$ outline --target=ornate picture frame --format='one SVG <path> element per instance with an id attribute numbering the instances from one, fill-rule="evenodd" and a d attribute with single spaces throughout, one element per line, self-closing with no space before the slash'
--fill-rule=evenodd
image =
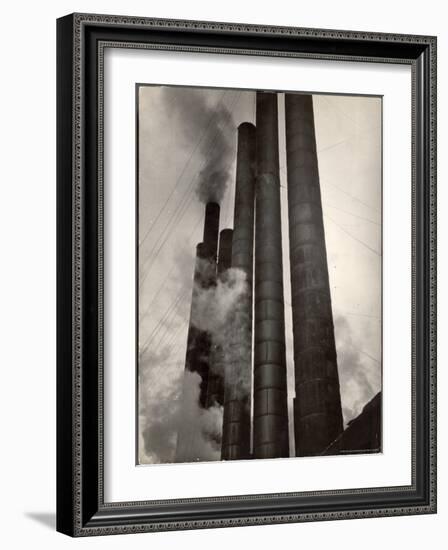
<path id="1" fill-rule="evenodd" d="M 85 536 L 203 528 L 436 513 L 436 37 L 191 21 L 167 20 L 105 15 L 73 14 L 57 20 L 57 237 L 58 271 L 57 342 L 57 530 L 71 536 Z M 104 189 L 103 174 L 104 132 L 104 52 L 107 47 L 254 56 L 282 58 L 407 65 L 412 72 L 412 206 L 412 355 L 409 359 L 412 372 L 412 481 L 410 485 L 296 492 L 286 492 L 157 500 L 149 493 L 144 501 L 106 502 L 104 495 Z"/>

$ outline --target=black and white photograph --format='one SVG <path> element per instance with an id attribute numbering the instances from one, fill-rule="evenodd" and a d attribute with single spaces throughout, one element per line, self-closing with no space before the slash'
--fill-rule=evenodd
<path id="1" fill-rule="evenodd" d="M 448 37 L 444 3 L 433 0 L 417 5 L 380 0 L 364 5 L 358 1 L 268 2 L 144 1 L 25 2 L 4 4 L 1 104 L 5 154 L 2 158 L 2 398 L 2 547 L 8 550 L 105 550 L 272 550 L 284 544 L 302 549 L 387 550 L 395 540 L 405 550 L 438 550 L 446 536 L 448 520 L 447 419 L 448 349 L 443 335 L 448 326 L 448 216 L 443 211 L 448 202 L 448 175 L 447 93 Z"/>
<path id="2" fill-rule="evenodd" d="M 137 327 L 136 372 L 137 381 L 136 462 L 141 465 L 382 453 L 382 96 L 328 94 L 323 91 L 289 91 L 203 88 L 139 83 L 136 87 L 136 141 Z"/>

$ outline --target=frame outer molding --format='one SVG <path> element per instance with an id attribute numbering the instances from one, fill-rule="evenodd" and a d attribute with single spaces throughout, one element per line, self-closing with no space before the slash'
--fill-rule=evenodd
<path id="1" fill-rule="evenodd" d="M 58 296 L 57 317 L 58 334 L 57 465 L 57 531 L 73 536 L 84 536 L 252 525 L 435 513 L 436 509 L 436 223 L 436 37 L 424 36 L 254 25 L 88 14 L 74 14 L 59 19 L 57 29 L 58 53 L 57 106 L 58 126 L 57 205 L 58 252 L 57 275 Z M 420 139 L 423 157 L 420 176 L 423 183 L 423 237 L 425 245 L 424 287 L 425 323 L 423 338 L 425 345 L 427 397 L 427 468 L 424 474 L 428 484 L 426 501 L 420 505 L 414 505 L 304 513 L 254 514 L 249 517 L 217 517 L 213 519 L 137 522 L 130 518 L 140 515 L 134 509 L 143 503 L 118 503 L 112 506 L 102 502 L 102 489 L 98 497 L 96 514 L 86 521 L 83 501 L 83 379 L 84 251 L 84 227 L 85 217 L 83 187 L 85 149 L 83 125 L 84 105 L 84 29 L 90 25 L 103 27 L 173 31 L 209 31 L 215 33 L 280 38 L 354 41 L 371 45 L 383 43 L 392 47 L 397 44 L 421 46 L 423 53 L 412 63 L 414 75 L 420 62 L 420 86 L 426 112 L 420 112 L 417 105 L 417 134 L 413 144 L 414 153 Z M 397 58 L 350 55 L 313 54 L 309 57 L 359 61 L 398 62 Z M 237 497 L 218 497 L 214 499 L 191 499 L 207 502 L 231 501 Z M 121 507 L 124 513 L 117 520 L 112 510 Z M 102 288 L 102 268 L 100 264 L 98 271 L 100 293 Z M 269 55 L 294 56 L 290 53 L 270 51 Z M 345 491 L 328 491 L 329 494 L 355 493 Z M 308 57 L 306 53 L 295 52 L 296 57 Z M 256 49 L 246 53 L 266 55 Z M 98 476 L 102 476 L 102 464 L 98 464 Z M 102 211 L 100 207 L 98 220 L 102 221 Z M 278 500 L 284 495 L 271 495 Z M 207 46 L 200 46 L 200 50 L 207 51 Z M 102 310 L 99 315 L 99 325 L 102 321 Z M 413 232 L 416 220 L 413 214 Z M 267 495 L 255 495 L 260 499 Z M 414 214 L 416 206 L 413 198 Z"/>

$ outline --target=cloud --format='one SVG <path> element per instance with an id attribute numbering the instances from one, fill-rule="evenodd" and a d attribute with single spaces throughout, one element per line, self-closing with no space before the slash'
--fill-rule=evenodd
<path id="1" fill-rule="evenodd" d="M 189 454 L 197 460 L 205 461 L 220 460 L 220 448 L 217 442 L 221 437 L 223 409 L 217 405 L 205 410 L 199 405 L 199 395 L 201 378 L 197 373 L 184 371 L 184 360 L 173 361 L 169 349 L 165 348 L 157 353 L 148 353 L 141 361 L 139 384 L 139 424 L 140 438 L 139 457 L 140 463 L 147 464 L 170 463 L 176 462 L 176 451 L 178 431 L 189 432 L 195 435 L 190 440 Z"/>
<path id="2" fill-rule="evenodd" d="M 184 89 L 173 87 L 163 87 L 161 99 L 170 115 L 174 120 L 186 143 L 190 144 L 197 144 L 194 153 L 202 167 L 199 172 L 196 188 L 196 194 L 200 201 L 205 203 L 209 201 L 221 202 L 230 178 L 230 169 L 235 152 L 235 127 L 231 114 L 222 101 L 225 91 L 217 103 L 212 103 L 206 90 L 196 89 L 189 89 L 187 94 Z"/>
<path id="3" fill-rule="evenodd" d="M 201 378 L 197 373 L 184 370 L 184 357 L 175 361 L 169 348 L 165 347 L 158 351 L 145 353 L 140 362 L 139 411 L 141 442 L 139 455 L 142 463 L 163 463 L 176 462 L 177 432 L 192 433 L 187 454 L 195 460 L 220 460 L 220 443 L 222 432 L 223 408 L 218 403 L 207 409 L 200 407 L 199 400 Z M 251 341 L 245 303 L 249 296 L 246 274 L 242 270 L 232 268 L 216 281 L 216 285 L 205 288 L 195 285 L 191 322 L 198 329 L 207 333 L 211 341 L 212 351 L 210 365 L 212 372 L 223 374 L 227 379 L 231 376 L 232 382 L 242 393 L 249 391 L 250 378 L 242 367 L 247 366 L 246 356 L 250 354 Z"/>
<path id="4" fill-rule="evenodd" d="M 139 450 L 140 462 L 145 463 L 154 463 L 173 462 L 177 437 L 177 422 L 179 406 L 179 401 L 181 396 L 183 368 L 179 361 L 174 361 L 167 346 L 157 352 L 149 351 L 145 354 L 140 356 L 139 383 L 139 425 L 141 437 L 141 444 Z"/>
<path id="5" fill-rule="evenodd" d="M 344 421 L 345 426 L 351 420 L 360 414 L 365 404 L 377 394 L 381 389 L 381 372 L 380 365 L 376 362 L 357 346 L 353 333 L 346 318 L 342 316 L 336 316 L 334 321 L 338 362 L 338 366 L 342 405 Z"/>
<path id="6" fill-rule="evenodd" d="M 222 424 L 222 408 L 218 406 L 204 410 L 199 406 L 200 378 L 197 374 L 185 371 L 184 347 L 175 356 L 172 349 L 160 346 L 171 332 L 175 333 L 190 315 L 190 292 L 193 267 L 193 258 L 185 238 L 182 238 L 173 258 L 175 268 L 167 286 L 171 293 L 174 286 L 179 296 L 188 296 L 174 305 L 173 312 L 161 319 L 156 340 L 156 350 L 148 350 L 140 357 L 139 374 L 139 404 L 140 460 L 146 463 L 175 462 L 178 429 L 182 431 L 186 424 L 195 425 L 200 435 L 195 443 L 197 456 L 204 460 L 220 459 L 220 452 L 216 450 L 216 442 L 221 438 Z M 230 113 L 222 102 L 224 92 L 218 102 L 205 90 L 193 89 L 186 93 L 178 88 L 162 87 L 160 93 L 161 107 L 165 109 L 179 134 L 178 139 L 190 149 L 194 146 L 195 157 L 200 159 L 195 195 L 203 202 L 220 201 L 230 180 L 230 171 L 235 155 L 235 126 Z M 195 311 L 191 311 L 193 323 L 213 336 L 212 353 L 216 370 L 223 369 L 225 362 L 220 346 L 223 340 L 223 326 L 231 309 L 245 284 L 239 273 L 233 272 L 225 282 L 221 281 L 211 290 L 201 289 Z"/>
<path id="7" fill-rule="evenodd" d="M 201 378 L 196 372 L 185 371 L 183 385 L 181 405 L 178 416 L 177 425 L 178 429 L 183 433 L 190 433 L 191 435 L 187 442 L 188 448 L 188 456 L 190 456 L 192 461 L 212 461 L 221 459 L 221 449 L 219 443 L 221 438 L 223 415 L 223 408 L 218 405 L 213 406 L 207 409 L 202 408 L 199 404 L 199 399 Z"/>

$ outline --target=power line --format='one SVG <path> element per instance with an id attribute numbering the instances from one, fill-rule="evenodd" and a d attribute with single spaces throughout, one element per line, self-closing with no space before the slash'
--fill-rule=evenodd
<path id="1" fill-rule="evenodd" d="M 180 203 L 172 215 L 155 245 L 144 263 L 144 266 L 151 262 L 153 266 L 158 257 L 164 246 L 171 235 L 171 233 L 183 217 L 187 211 L 189 206 L 193 200 L 194 196 L 192 194 L 187 200 L 185 196 L 192 189 L 187 189 L 186 194 L 184 195 L 185 201 Z M 151 269 L 151 267 L 149 267 L 144 274 L 139 286 L 142 287 L 145 280 Z M 159 240 L 163 237 L 162 241 Z"/>
<path id="2" fill-rule="evenodd" d="M 358 348 L 352 344 L 352 347 L 358 351 L 359 352 L 371 359 L 373 361 L 379 364 L 381 364 L 381 362 L 377 359 L 368 353 Z"/>
<path id="3" fill-rule="evenodd" d="M 187 328 L 189 324 L 189 320 L 182 320 L 182 321 L 176 331 L 168 341 L 166 345 L 169 346 L 173 345 L 170 349 L 170 353 L 182 344 L 180 342 L 174 343 L 179 335 L 182 329 Z"/>
<path id="4" fill-rule="evenodd" d="M 381 225 L 377 222 L 364 217 L 358 215 L 340 208 L 333 205 L 331 205 L 325 202 L 323 202 L 324 205 L 330 208 L 332 208 L 341 211 L 341 212 L 349 215 L 367 222 L 380 226 Z"/>
<path id="5" fill-rule="evenodd" d="M 188 204 L 192 201 L 194 196 L 190 196 L 188 200 L 186 198 L 193 188 L 193 184 L 195 180 L 195 177 L 193 177 L 182 198 L 181 201 L 169 219 L 158 239 L 152 249 L 147 259 L 145 260 L 144 264 L 146 264 L 152 259 L 153 263 L 158 256 L 163 247 L 170 235 L 173 228 L 182 218 L 188 208 Z M 148 269 L 139 283 L 140 289 L 143 284 L 149 272 Z M 233 110 L 241 95 L 240 91 L 234 101 L 231 110 Z M 216 133 L 213 140 L 210 145 L 209 152 L 211 151 L 219 133 Z M 160 241 L 163 237 L 163 240 L 159 247 Z M 164 239 L 163 236 L 165 232 L 167 232 Z M 178 219 L 174 219 L 176 215 Z M 154 254 L 152 258 L 150 256 Z M 204 160 L 205 165 L 206 160 Z M 171 229 L 169 229 L 171 224 Z"/>
<path id="6" fill-rule="evenodd" d="M 149 255 L 144 262 L 143 266 L 143 270 L 148 263 L 152 263 L 153 265 L 161 250 L 170 236 L 172 231 L 176 224 L 175 221 L 179 222 L 182 218 L 188 208 L 189 204 L 193 201 L 193 196 L 190 196 L 186 202 L 180 203 L 178 207 L 172 215 L 164 229 L 155 245 L 152 249 Z M 144 273 L 139 283 L 139 288 L 141 288 L 146 278 L 150 271 L 150 266 Z M 173 221 L 171 228 L 166 233 L 166 231 L 170 226 Z M 163 239 L 160 243 L 160 240 L 163 236 Z"/>
<path id="7" fill-rule="evenodd" d="M 324 217 L 328 219 L 334 223 L 338 228 L 354 240 L 375 254 L 381 258 L 381 254 L 376 250 L 365 243 L 353 235 L 349 232 L 332 218 L 326 214 L 324 214 Z"/>
<path id="8" fill-rule="evenodd" d="M 155 302 L 161 291 L 169 280 L 172 273 L 176 267 L 176 265 L 174 262 L 167 275 L 165 276 L 163 281 L 156 293 L 149 304 L 145 309 L 144 313 L 139 317 L 141 321 L 147 314 L 151 307 Z M 199 226 L 202 220 L 202 212 L 193 228 L 188 237 L 188 243 L 191 244 L 191 238 L 193 234 Z"/>
<path id="9" fill-rule="evenodd" d="M 144 265 L 151 261 L 153 254 L 155 254 L 154 258 L 158 255 L 160 242 L 163 240 L 163 245 L 166 240 L 163 235 L 168 231 L 168 236 L 170 233 L 170 227 L 176 216 L 179 221 L 183 216 L 194 197 L 194 195 L 188 196 L 192 190 L 197 177 L 196 173 L 192 177 L 180 201 L 167 221 L 167 222 L 159 235 L 155 241 L 144 263 Z M 142 285 L 147 274 L 146 272 L 145 274 L 140 282 L 140 286 Z M 204 166 L 206 161 L 204 160 L 202 166 Z M 211 145 L 209 149 L 211 151 Z"/>
<path id="10" fill-rule="evenodd" d="M 164 323 L 168 318 L 174 309 L 175 305 L 179 299 L 179 295 L 176 300 L 171 303 L 170 305 L 165 311 L 163 315 L 159 320 L 156 326 L 150 334 L 146 339 L 142 346 L 141 355 L 145 353 L 149 346 L 151 342 L 157 335 Z"/>
<path id="11" fill-rule="evenodd" d="M 184 343 L 180 342 L 175 343 L 182 329 L 188 328 L 189 320 L 182 320 L 177 329 L 173 334 L 166 344 L 168 348 L 170 345 L 169 351 L 170 355 L 172 353 Z M 224 219 L 226 220 L 224 226 L 227 228 L 230 224 L 233 212 L 231 206 L 232 198 L 229 189 L 227 192 L 228 196 L 226 202 L 226 213 Z"/>
<path id="12" fill-rule="evenodd" d="M 339 146 L 344 144 L 348 142 L 353 138 L 356 137 L 356 134 L 352 134 L 347 138 L 345 139 L 328 146 L 320 149 L 317 152 L 317 154 L 322 154 L 320 153 L 326 152 Z"/>
<path id="13" fill-rule="evenodd" d="M 150 334 L 143 344 L 142 349 L 140 353 L 142 355 L 148 350 L 149 345 L 156 336 L 177 306 L 182 298 L 189 292 L 181 289 L 176 298 L 165 311 L 164 315 L 161 318 L 154 329 Z"/>
<path id="14" fill-rule="evenodd" d="M 330 108 L 334 109 L 338 111 L 357 128 L 358 132 L 360 129 L 358 122 L 345 113 L 339 106 L 334 104 L 334 103 L 329 101 L 329 100 L 326 96 L 322 95 L 320 95 L 320 99 L 321 97 L 330 107 Z"/>
<path id="15" fill-rule="evenodd" d="M 140 353 L 141 356 L 143 356 L 149 348 L 153 340 L 159 336 L 164 326 L 169 320 L 171 315 L 172 315 L 180 301 L 185 295 L 185 294 L 178 297 L 176 301 L 167 309 L 163 317 L 159 321 L 156 327 L 152 332 L 145 342 Z M 158 349 L 160 342 L 164 337 L 166 333 L 166 331 L 161 337 L 154 347 L 154 352 Z"/>
<path id="16" fill-rule="evenodd" d="M 368 204 L 357 197 L 356 196 L 349 193 L 340 187 L 333 183 L 326 181 L 322 181 L 320 178 L 320 184 L 324 183 L 325 185 L 329 185 L 335 188 L 352 199 L 366 207 L 378 213 L 378 209 Z M 287 178 L 287 172 L 285 168 L 280 166 L 280 169 L 285 175 Z M 287 187 L 285 186 L 280 184 L 280 188 L 287 189 Z M 372 221 L 367 219 L 366 219 L 366 221 Z M 353 216 L 354 214 L 349 213 Z M 377 222 L 373 222 L 371 223 L 375 223 Z"/>
<path id="17" fill-rule="evenodd" d="M 187 206 L 183 201 L 184 201 L 193 188 L 193 185 L 197 177 L 197 172 L 191 177 L 191 179 L 181 199 L 170 218 L 168 220 L 152 247 L 145 262 L 146 263 L 151 257 L 163 237 L 164 234 L 169 227 L 174 216 L 179 212 L 179 208 L 185 207 L 181 215 L 185 213 Z M 204 157 L 202 167 L 206 164 L 207 160 L 206 159 L 212 148 L 220 132 L 217 132 L 213 138 Z M 218 111 L 216 111 L 209 122 L 208 126 L 203 132 L 207 132 L 210 125 Z M 144 239 L 140 242 L 140 247 L 143 245 L 144 241 L 149 233 L 147 232 Z M 154 223 L 159 219 L 162 211 L 160 211 Z M 191 202 L 193 197 L 189 197 L 188 202 Z M 175 187 L 180 183 L 179 177 Z M 192 155 L 196 151 L 197 147 L 194 148 Z M 169 198 L 174 194 L 174 188 L 173 191 Z M 168 203 L 166 201 L 164 208 Z M 139 283 L 143 284 L 143 280 Z M 192 156 L 188 159 L 191 160 Z"/>
<path id="18" fill-rule="evenodd" d="M 166 337 L 170 335 L 172 327 L 167 324 L 166 323 L 165 330 L 161 336 L 160 336 L 159 340 L 155 345 L 154 350 L 159 350 Z M 185 292 L 182 297 L 182 299 L 185 298 L 188 292 Z"/>
<path id="19" fill-rule="evenodd" d="M 158 332 L 163 324 L 168 318 L 170 313 L 174 310 L 175 306 L 180 302 L 181 295 L 176 302 L 170 306 L 161 319 L 156 327 L 144 343 L 141 354 L 145 353 L 150 343 L 156 336 Z M 188 204 L 191 200 L 191 196 L 187 202 L 183 203 L 184 206 L 183 211 L 178 209 L 180 205 L 181 208 L 182 203 L 180 203 L 169 221 L 168 226 L 171 224 L 171 220 L 173 220 L 177 212 L 179 213 L 178 220 L 179 222 L 186 210 Z M 168 233 L 156 252 L 153 261 L 154 261 L 160 252 L 170 235 L 170 231 Z M 232 112 L 235 107 L 237 103 L 241 96 L 241 92 L 239 92 L 234 101 L 231 108 Z M 166 330 L 156 347 L 158 347 L 160 343 L 163 339 L 167 331 Z M 149 272 L 149 269 L 143 277 L 142 284 L 146 277 Z M 211 150 L 214 142 L 212 142 L 210 149 Z M 214 141 L 216 140 L 218 134 L 216 134 Z M 198 222 L 199 224 L 202 215 Z M 184 295 L 187 293 L 185 291 Z"/>
<path id="20" fill-rule="evenodd" d="M 352 312 L 345 311 L 341 311 L 342 314 L 351 316 L 355 316 L 369 318 L 378 321 L 382 319 L 378 316 L 368 314 L 364 313 Z"/>
<path id="21" fill-rule="evenodd" d="M 219 105 L 223 102 L 224 97 L 228 90 L 225 90 L 222 94 L 218 102 L 215 110 L 210 117 L 207 125 L 204 129 L 202 133 L 198 142 L 197 142 L 190 155 L 180 174 L 177 178 L 176 183 L 173 188 L 162 208 L 153 222 L 151 222 L 149 227 L 140 243 L 141 246 L 146 239 L 152 227 L 159 219 L 178 186 L 190 162 L 197 150 L 202 141 L 206 135 L 210 127 L 213 120 L 217 114 Z"/>
<path id="22" fill-rule="evenodd" d="M 368 208 L 378 213 L 378 209 L 366 203 L 357 197 L 349 193 L 335 184 L 327 181 L 322 182 L 326 185 L 329 185 L 337 189 L 352 199 L 358 202 Z"/>

